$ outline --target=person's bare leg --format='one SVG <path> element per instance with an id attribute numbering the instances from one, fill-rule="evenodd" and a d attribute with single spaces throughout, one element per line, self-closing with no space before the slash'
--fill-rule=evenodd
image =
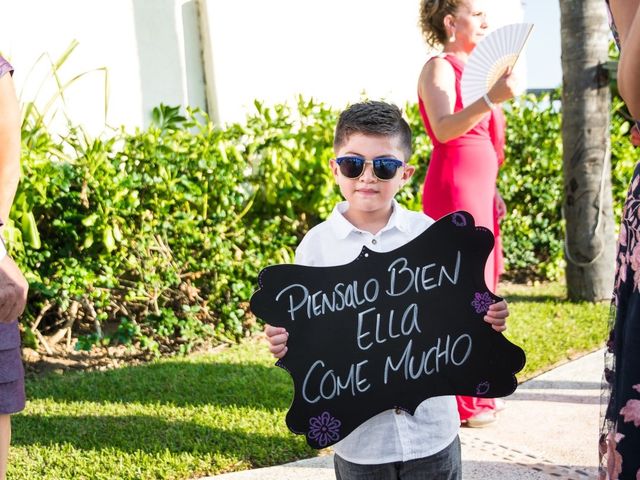
<path id="1" fill-rule="evenodd" d="M 10 415 L 0 415 L 0 480 L 5 480 L 7 468 L 8 460 L 9 447 L 11 438 L 11 432 Z"/>

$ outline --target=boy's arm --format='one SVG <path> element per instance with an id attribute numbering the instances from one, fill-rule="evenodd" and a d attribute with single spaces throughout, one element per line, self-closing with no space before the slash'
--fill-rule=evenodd
<path id="1" fill-rule="evenodd" d="M 503 300 L 494 304 L 490 305 L 489 309 L 484 317 L 484 321 L 490 324 L 494 330 L 498 332 L 502 332 L 506 330 L 506 319 L 509 315 L 508 307 L 506 301 Z"/>

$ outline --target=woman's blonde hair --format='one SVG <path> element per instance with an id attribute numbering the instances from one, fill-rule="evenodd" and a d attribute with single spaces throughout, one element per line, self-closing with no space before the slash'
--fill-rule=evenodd
<path id="1" fill-rule="evenodd" d="M 443 46 L 447 41 L 449 36 L 444 24 L 444 18 L 448 15 L 454 15 L 465 2 L 465 0 L 421 0 L 420 6 L 419 23 L 423 36 L 427 44 L 433 47 Z"/>

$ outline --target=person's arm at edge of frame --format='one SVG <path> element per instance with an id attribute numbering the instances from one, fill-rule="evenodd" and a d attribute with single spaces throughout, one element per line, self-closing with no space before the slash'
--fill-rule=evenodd
<path id="1" fill-rule="evenodd" d="M 640 119 L 640 90 L 638 86 L 640 71 L 640 0 L 610 0 L 609 2 L 613 18 L 620 40 L 621 53 L 618 65 L 618 89 L 630 112 L 634 118 Z"/>
<path id="2" fill-rule="evenodd" d="M 7 221 L 12 203 L 17 189 L 20 175 L 21 124 L 19 107 L 11 75 L 7 73 L 0 78 L 0 114 L 0 218 L 3 222 Z"/>
<path id="3" fill-rule="evenodd" d="M 20 174 L 20 160 L 21 124 L 19 107 L 11 75 L 7 73 L 0 78 L 0 219 L 4 222 L 6 221 L 16 192 Z M 28 288 L 28 283 L 13 260 L 6 254 L 0 262 L 0 322 L 10 322 L 15 320 L 23 313 L 26 303 Z M 0 226 L 0 236 L 2 231 Z"/>

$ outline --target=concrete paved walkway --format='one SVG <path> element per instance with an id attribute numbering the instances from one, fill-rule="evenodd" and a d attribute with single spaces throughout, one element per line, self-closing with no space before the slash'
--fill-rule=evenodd
<path id="1" fill-rule="evenodd" d="M 597 443 L 600 408 L 600 388 L 603 366 L 603 351 L 601 350 L 563 365 L 520 385 L 514 394 L 507 398 L 507 408 L 501 412 L 497 423 L 482 429 L 462 428 L 460 434 L 462 443 L 463 473 L 464 480 L 530 480 L 546 479 L 583 480 L 597 478 Z M 231 480 L 334 480 L 332 454 L 279 466 L 232 473 L 202 479 Z"/>

